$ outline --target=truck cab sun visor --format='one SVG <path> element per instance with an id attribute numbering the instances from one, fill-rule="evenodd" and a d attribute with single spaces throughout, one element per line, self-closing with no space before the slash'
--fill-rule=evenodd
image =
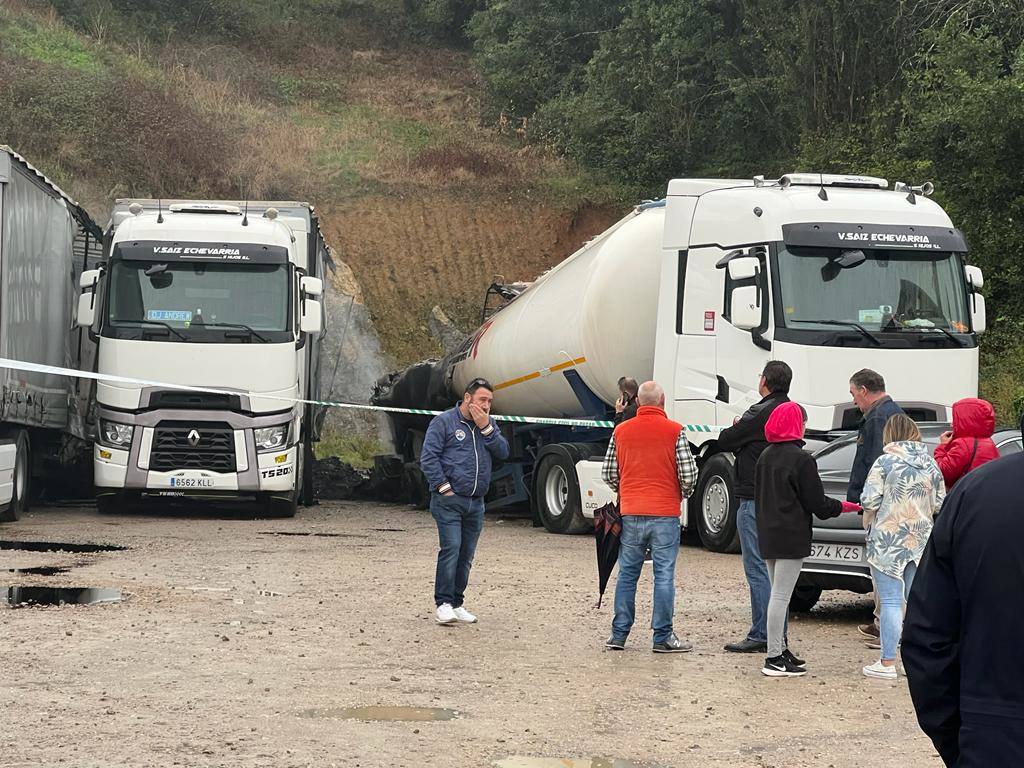
<path id="1" fill-rule="evenodd" d="M 238 262 L 268 264 L 285 264 L 289 261 L 287 248 L 280 246 L 246 243 L 188 242 L 154 241 L 126 241 L 115 244 L 114 248 L 115 254 L 125 260 L 138 261 L 162 261 L 215 262 Z"/>
<path id="2" fill-rule="evenodd" d="M 782 225 L 784 243 L 788 246 L 857 249 L 901 249 L 911 251 L 949 251 L 962 253 L 968 251 L 968 246 L 962 232 L 957 229 L 944 227 L 843 223 L 800 223 Z"/>

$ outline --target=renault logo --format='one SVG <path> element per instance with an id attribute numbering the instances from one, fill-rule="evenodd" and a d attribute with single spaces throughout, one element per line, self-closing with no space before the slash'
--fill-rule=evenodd
<path id="1" fill-rule="evenodd" d="M 187 435 L 187 439 L 191 447 L 195 447 L 199 444 L 200 440 L 200 433 L 196 429 L 192 429 Z"/>

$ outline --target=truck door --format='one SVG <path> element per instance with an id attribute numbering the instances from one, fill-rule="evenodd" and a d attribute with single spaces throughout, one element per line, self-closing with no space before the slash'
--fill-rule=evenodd
<path id="1" fill-rule="evenodd" d="M 717 368 L 718 390 L 716 400 L 717 423 L 726 426 L 760 398 L 758 391 L 759 378 L 765 364 L 771 359 L 771 342 L 768 336 L 770 313 L 770 300 L 767 261 L 767 246 L 755 246 L 732 254 L 745 258 L 756 257 L 759 267 L 754 277 L 734 279 L 726 263 L 724 269 L 725 277 L 720 310 L 720 326 L 717 331 Z M 733 303 L 736 289 L 754 287 L 761 310 L 761 322 L 755 329 L 743 329 L 733 325 Z M 728 257 L 729 253 L 722 252 L 722 258 Z"/>

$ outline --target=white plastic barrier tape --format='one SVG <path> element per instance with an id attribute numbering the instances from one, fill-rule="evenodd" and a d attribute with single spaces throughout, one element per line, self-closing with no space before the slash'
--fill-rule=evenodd
<path id="1" fill-rule="evenodd" d="M 365 404 L 312 400 L 251 392 L 190 385 L 185 385 L 83 371 L 22 361 L 0 358 L 0 369 L 19 370 L 100 381 L 216 394 L 241 395 L 291 403 L 309 404 L 328 407 L 380 412 L 420 415 L 439 415 L 442 411 L 420 409 L 376 406 Z M 491 414 L 495 420 L 516 423 L 586 427 L 615 428 L 615 422 L 606 420 L 569 419 Z M 708 425 L 688 424 L 683 427 L 690 432 L 710 433 L 720 431 L 722 427 Z"/>

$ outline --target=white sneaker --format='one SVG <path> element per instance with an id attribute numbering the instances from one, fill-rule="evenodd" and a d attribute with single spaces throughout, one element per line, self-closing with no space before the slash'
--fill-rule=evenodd
<path id="1" fill-rule="evenodd" d="M 467 623 L 477 623 L 477 617 L 461 606 L 454 609 L 453 612 L 454 617 L 457 621 Z"/>
<path id="2" fill-rule="evenodd" d="M 882 664 L 881 659 L 870 665 L 863 667 L 863 674 L 867 677 L 890 680 L 896 680 L 898 676 L 896 665 L 887 666 Z"/>
<path id="3" fill-rule="evenodd" d="M 445 625 L 454 623 L 457 620 L 455 611 L 450 604 L 445 603 L 438 606 L 436 610 L 436 619 L 437 623 Z"/>

